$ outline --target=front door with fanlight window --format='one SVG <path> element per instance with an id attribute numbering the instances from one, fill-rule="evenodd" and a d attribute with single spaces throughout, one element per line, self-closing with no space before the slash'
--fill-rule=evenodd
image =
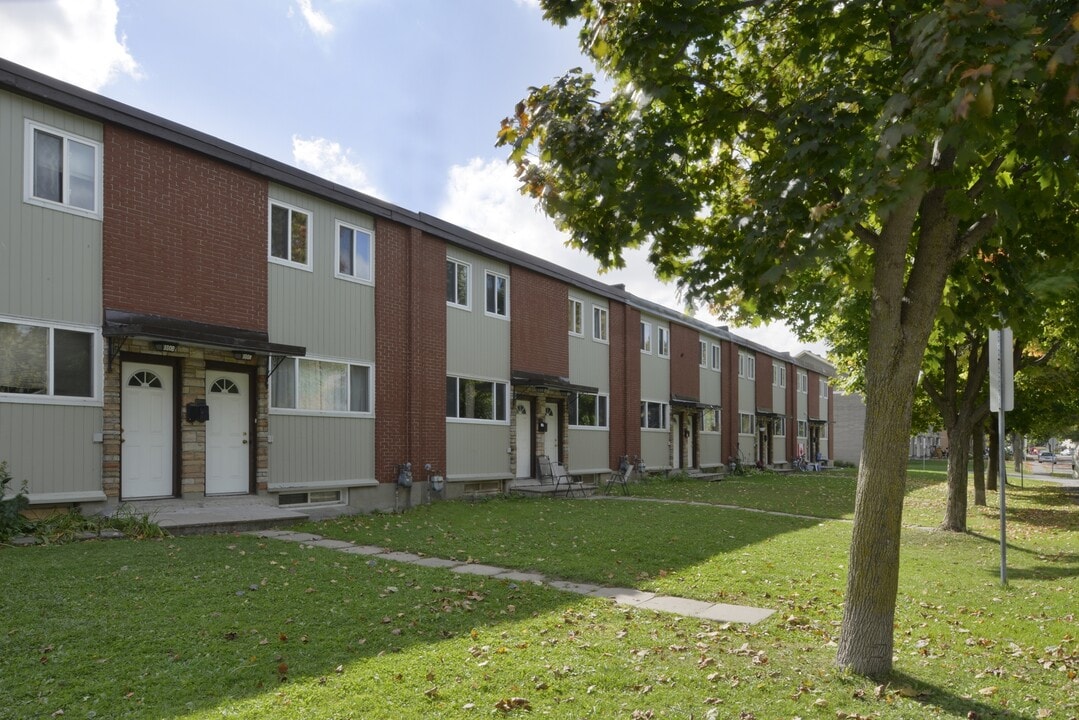
<path id="1" fill-rule="evenodd" d="M 540 420 L 545 422 L 547 428 L 543 438 L 543 454 L 547 455 L 551 461 L 556 463 L 561 461 L 559 450 L 560 444 L 560 423 L 559 406 L 555 403 L 545 403 L 544 408 L 544 413 Z"/>
<path id="2" fill-rule="evenodd" d="M 169 366 L 126 361 L 122 364 L 121 381 L 121 495 L 124 500 L 169 497 L 174 494 L 174 421 L 175 409 L 173 368 Z"/>
<path id="3" fill-rule="evenodd" d="M 205 423 L 206 441 L 206 482 L 205 491 L 206 495 L 238 494 L 250 492 L 250 459 L 251 455 L 250 418 L 250 383 L 248 374 L 215 370 L 206 370 L 206 400 L 209 412 L 209 420 Z"/>
<path id="4" fill-rule="evenodd" d="M 533 437 L 531 404 L 531 400 L 517 400 L 515 404 L 516 432 L 516 478 L 532 478 L 532 441 Z"/>

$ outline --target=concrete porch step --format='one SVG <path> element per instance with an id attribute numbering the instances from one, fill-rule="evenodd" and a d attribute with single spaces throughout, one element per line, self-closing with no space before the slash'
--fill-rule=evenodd
<path id="1" fill-rule="evenodd" d="M 148 516 L 150 520 L 173 535 L 192 535 L 225 533 L 260 530 L 291 525 L 308 520 L 310 516 L 303 512 L 283 508 L 267 503 L 252 502 L 248 498 L 247 502 L 227 501 L 211 501 L 185 502 L 181 500 L 149 501 L 130 502 L 123 506 L 123 511 Z"/>

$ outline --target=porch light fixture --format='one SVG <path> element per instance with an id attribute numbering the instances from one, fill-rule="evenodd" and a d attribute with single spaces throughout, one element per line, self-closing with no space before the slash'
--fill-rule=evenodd
<path id="1" fill-rule="evenodd" d="M 175 352 L 177 349 L 177 345 L 173 343 L 168 343 L 160 341 L 153 342 L 153 347 L 157 350 L 161 352 Z"/>
<path id="2" fill-rule="evenodd" d="M 253 354 L 248 352 L 234 351 L 233 354 L 234 358 L 238 360 L 248 361 L 253 358 Z"/>

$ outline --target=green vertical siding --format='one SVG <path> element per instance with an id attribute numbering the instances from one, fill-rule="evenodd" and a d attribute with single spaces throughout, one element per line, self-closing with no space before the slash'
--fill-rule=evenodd
<path id="1" fill-rule="evenodd" d="M 272 491 L 275 486 L 289 486 L 316 483 L 323 485 L 340 482 L 342 487 L 392 477 L 392 468 L 375 468 L 374 435 L 374 418 L 337 417 L 270 414 L 270 433 L 274 440 L 269 445 L 269 484 Z"/>
<path id="2" fill-rule="evenodd" d="M 27 491 L 35 502 L 51 502 L 103 500 L 101 473 L 102 459 L 102 445 L 94 440 L 94 435 L 102 431 L 101 407 L 0 402 L 0 460 L 5 460 L 14 479 L 11 488 L 17 492 L 23 481 L 28 481 Z"/>
<path id="3" fill-rule="evenodd" d="M 447 461 L 446 476 L 452 479 L 474 479 L 497 478 L 508 479 L 514 476 L 510 464 L 510 426 L 499 424 L 454 422 L 450 421 L 447 425 Z"/>
<path id="4" fill-rule="evenodd" d="M 509 278 L 508 265 L 450 246 L 446 257 L 471 265 L 471 294 L 469 311 L 447 304 L 447 374 L 459 376 L 508 382 L 510 378 L 510 326 L 514 313 L 513 305 L 509 305 L 509 321 L 485 314 L 485 272 L 490 271 Z M 446 276 L 444 272 L 439 278 L 432 279 L 431 292 L 445 292 Z"/>

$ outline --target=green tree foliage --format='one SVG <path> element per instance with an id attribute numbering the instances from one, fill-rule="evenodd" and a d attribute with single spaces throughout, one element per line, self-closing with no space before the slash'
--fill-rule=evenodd
<path id="1" fill-rule="evenodd" d="M 497 141 L 508 148 L 525 192 L 533 196 L 576 245 L 609 266 L 619 266 L 625 247 L 646 246 L 660 275 L 676 279 L 690 301 L 701 301 L 736 321 L 788 318 L 804 335 L 827 336 L 864 367 L 867 413 L 863 462 L 860 468 L 839 662 L 859 673 L 882 676 L 891 670 L 903 485 L 913 397 L 922 360 L 950 273 L 969 257 L 991 262 L 1003 253 L 1001 237 L 1031 236 L 1033 227 L 1066 227 L 1060 218 L 1075 211 L 1079 19 L 1071 2 L 982 0 L 836 3 L 830 0 L 714 1 L 541 0 L 547 18 L 558 24 L 581 20 L 581 46 L 609 78 L 613 90 L 602 99 L 592 76 L 577 70 L 530 92 L 503 123 Z M 1074 234 L 1044 238 L 1038 257 L 1056 257 Z"/>

